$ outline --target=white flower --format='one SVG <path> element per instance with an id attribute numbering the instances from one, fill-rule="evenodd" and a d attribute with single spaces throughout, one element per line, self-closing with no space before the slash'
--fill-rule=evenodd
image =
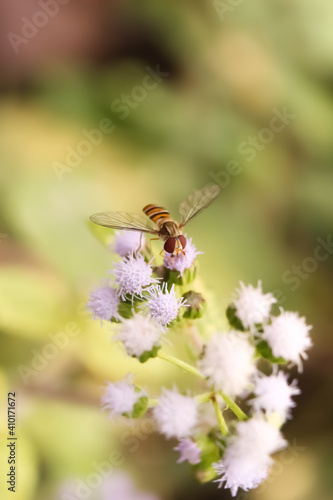
<path id="1" fill-rule="evenodd" d="M 186 300 L 183 298 L 177 298 L 175 292 L 175 288 L 174 284 L 169 292 L 167 289 L 167 285 L 165 282 L 162 286 L 158 285 L 149 289 L 149 295 L 147 298 L 147 303 L 151 316 L 157 323 L 163 327 L 165 327 L 177 318 L 181 306 L 186 306 Z"/>
<path id="2" fill-rule="evenodd" d="M 300 390 L 296 386 L 296 381 L 289 385 L 287 380 L 287 376 L 282 372 L 280 372 L 276 375 L 266 376 L 261 376 L 257 378 L 254 392 L 256 396 L 251 402 L 253 407 L 256 412 L 263 410 L 268 414 L 276 412 L 281 416 L 283 420 L 290 418 L 290 411 L 295 405 L 292 399 L 292 396 L 300 394 Z"/>
<path id="3" fill-rule="evenodd" d="M 259 416 L 245 422 L 240 422 L 237 426 L 237 435 L 230 438 L 222 459 L 214 467 L 217 473 L 222 475 L 217 481 L 220 488 L 225 481 L 225 488 L 230 488 L 232 496 L 236 495 L 239 487 L 246 491 L 256 487 L 267 477 L 272 460 L 269 455 L 285 447 L 287 443 L 282 437 L 279 431 Z"/>
<path id="4" fill-rule="evenodd" d="M 268 455 L 263 456 L 254 450 L 253 451 L 252 455 L 244 454 L 240 443 L 236 442 L 229 445 L 224 454 L 223 459 L 213 465 L 216 473 L 222 476 L 213 482 L 219 482 L 219 489 L 225 481 L 225 488 L 230 488 L 232 497 L 235 497 L 239 488 L 241 488 L 245 491 L 256 488 L 268 476 L 269 468 L 272 463 L 272 459 Z"/>
<path id="5" fill-rule="evenodd" d="M 299 371 L 301 371 L 302 366 L 302 362 L 301 358 L 307 359 L 307 354 L 305 351 L 312 346 L 312 342 L 309 333 L 312 327 L 307 325 L 304 317 L 299 317 L 298 313 L 294 312 L 286 312 L 281 309 L 281 313 L 278 317 L 273 317 L 271 325 L 265 325 L 262 337 L 267 341 L 270 346 L 275 357 L 281 357 L 298 365 Z"/>
<path id="6" fill-rule="evenodd" d="M 246 421 L 240 422 L 237 425 L 237 437 L 242 440 L 242 445 L 247 446 L 250 452 L 251 447 L 255 447 L 257 451 L 259 451 L 263 453 L 272 454 L 283 448 L 288 444 L 278 429 L 269 423 L 262 414 L 256 414 L 254 417 Z"/>
<path id="7" fill-rule="evenodd" d="M 122 261 L 114 265 L 114 269 L 113 273 L 115 277 L 115 282 L 119 287 L 119 293 L 123 300 L 126 300 L 126 295 L 134 296 L 136 295 L 141 297 L 143 290 L 153 283 L 157 283 L 159 281 L 152 277 L 153 270 L 150 263 L 145 262 L 143 255 L 140 254 L 136 256 L 131 254 L 121 260 Z"/>
<path id="8" fill-rule="evenodd" d="M 132 382 L 130 376 L 128 376 L 124 379 L 114 383 L 108 382 L 101 400 L 104 409 L 110 411 L 110 416 L 118 416 L 127 413 L 131 413 L 136 403 L 144 394 L 135 390 L 135 387 Z"/>
<path id="9" fill-rule="evenodd" d="M 127 474 L 122 471 L 117 471 L 111 472 L 110 476 L 103 480 L 101 487 L 100 500 L 158 500 L 156 496 L 152 494 L 148 493 L 142 493 L 137 490 L 131 478 Z"/>
<path id="10" fill-rule="evenodd" d="M 242 395 L 245 391 L 246 387 L 250 382 L 252 377 L 256 371 L 256 367 L 254 361 L 254 347 L 250 345 L 247 339 L 241 337 L 237 331 L 231 331 L 227 333 L 217 333 L 212 336 L 206 345 L 203 357 L 199 362 L 199 368 L 205 376 L 209 378 L 210 383 L 215 386 L 216 389 L 221 390 L 231 397 Z"/>
<path id="11" fill-rule="evenodd" d="M 197 403 L 195 399 L 190 397 L 179 394 L 177 390 L 167 390 L 163 387 L 159 403 L 153 410 L 155 418 L 158 424 L 161 433 L 163 434 L 168 438 L 174 437 L 180 439 L 190 436 L 197 422 Z"/>
<path id="12" fill-rule="evenodd" d="M 185 250 L 185 256 L 181 252 L 176 256 L 171 256 L 173 255 L 166 252 L 165 253 L 163 266 L 171 270 L 175 270 L 179 272 L 182 277 L 185 270 L 191 268 L 192 265 L 196 258 L 196 256 L 204 253 L 197 251 L 195 246 L 192 242 L 192 238 L 188 239 Z"/>
<path id="13" fill-rule="evenodd" d="M 135 231 L 128 231 L 124 230 L 126 231 L 121 231 L 116 233 L 115 239 L 109 246 L 110 250 L 118 254 L 119 256 L 124 257 L 132 253 L 137 252 L 141 245 L 141 238 L 143 238 L 142 233 Z"/>
<path id="14" fill-rule="evenodd" d="M 160 338 L 163 332 L 155 322 L 151 318 L 138 313 L 135 313 L 132 318 L 122 320 L 121 330 L 117 337 L 123 344 L 128 355 L 133 356 L 140 357 L 143 353 L 151 351 L 154 346 L 160 345 Z"/>
<path id="15" fill-rule="evenodd" d="M 198 446 L 196 442 L 189 438 L 187 438 L 179 442 L 178 446 L 173 449 L 180 452 L 180 457 L 176 463 L 181 463 L 187 460 L 191 464 L 196 464 L 200 463 L 201 450 Z"/>
<path id="16" fill-rule="evenodd" d="M 119 319 L 118 311 L 118 307 L 120 303 L 120 300 L 116 290 L 108 285 L 108 280 L 104 280 L 101 284 L 101 287 L 96 289 L 91 292 L 89 296 L 89 300 L 87 304 L 87 308 L 91 311 L 93 319 L 97 319 L 110 321 L 112 317 Z"/>
<path id="17" fill-rule="evenodd" d="M 276 303 L 276 300 L 271 293 L 264 294 L 262 290 L 262 285 L 260 280 L 256 289 L 251 285 L 245 286 L 243 282 L 240 282 L 241 288 L 236 290 L 239 296 L 232 302 L 236 308 L 236 314 L 245 328 L 253 329 L 256 324 L 261 324 L 265 322 L 269 319 L 272 304 Z"/>

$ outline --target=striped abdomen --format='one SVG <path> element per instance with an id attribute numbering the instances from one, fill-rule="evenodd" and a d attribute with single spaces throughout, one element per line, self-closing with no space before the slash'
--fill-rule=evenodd
<path id="1" fill-rule="evenodd" d="M 169 212 L 164 208 L 151 204 L 144 207 L 143 211 L 153 222 L 159 226 L 163 225 L 164 223 L 168 221 L 173 221 L 171 220 Z"/>

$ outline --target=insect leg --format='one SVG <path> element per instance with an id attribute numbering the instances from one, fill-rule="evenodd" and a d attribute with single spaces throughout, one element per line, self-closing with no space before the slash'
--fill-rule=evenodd
<path id="1" fill-rule="evenodd" d="M 152 255 L 151 241 L 157 240 L 161 239 L 158 237 L 156 238 L 150 238 L 150 252 Z"/>
<path id="2" fill-rule="evenodd" d="M 136 253 L 140 253 L 139 252 L 141 249 L 143 245 L 143 241 L 144 235 L 145 234 L 141 233 L 140 238 L 140 244 L 137 250 L 136 249 Z"/>

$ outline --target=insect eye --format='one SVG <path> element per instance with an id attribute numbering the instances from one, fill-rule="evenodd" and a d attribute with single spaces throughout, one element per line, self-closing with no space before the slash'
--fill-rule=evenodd
<path id="1" fill-rule="evenodd" d="M 178 237 L 179 239 L 183 249 L 187 248 L 186 247 L 187 242 L 185 236 L 181 235 Z"/>
<path id="2" fill-rule="evenodd" d="M 175 249 L 176 239 L 175 237 L 170 237 L 172 238 L 168 238 L 164 245 L 164 250 L 168 253 L 172 254 L 173 253 Z"/>

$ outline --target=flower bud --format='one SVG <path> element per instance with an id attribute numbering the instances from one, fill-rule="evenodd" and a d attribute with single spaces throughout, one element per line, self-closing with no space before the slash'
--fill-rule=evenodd
<path id="1" fill-rule="evenodd" d="M 188 285 L 193 282 L 196 277 L 197 269 L 194 265 L 190 269 L 186 269 L 183 273 L 182 275 L 176 270 L 166 270 L 170 272 L 166 274 L 166 278 L 168 282 L 168 284 L 173 284 L 181 286 L 185 286 Z"/>
<path id="2" fill-rule="evenodd" d="M 144 363 L 148 361 L 151 358 L 153 358 L 157 357 L 158 353 L 159 350 L 161 346 L 157 346 L 155 345 L 150 351 L 146 351 L 142 354 L 139 356 L 132 356 L 135 357 L 139 360 L 140 363 Z"/>
<path id="3" fill-rule="evenodd" d="M 127 413 L 123 414 L 123 416 L 127 416 L 129 418 L 139 418 L 143 416 L 146 412 L 148 408 L 148 397 L 144 395 L 142 395 L 134 405 L 132 411 Z M 136 392 L 142 392 L 140 391 L 142 390 L 137 387 L 135 388 Z"/>
<path id="4" fill-rule="evenodd" d="M 183 297 L 188 305 L 188 306 L 183 316 L 184 318 L 193 319 L 201 318 L 206 310 L 206 301 L 203 296 L 199 293 L 193 291 L 189 291 L 183 295 Z"/>

